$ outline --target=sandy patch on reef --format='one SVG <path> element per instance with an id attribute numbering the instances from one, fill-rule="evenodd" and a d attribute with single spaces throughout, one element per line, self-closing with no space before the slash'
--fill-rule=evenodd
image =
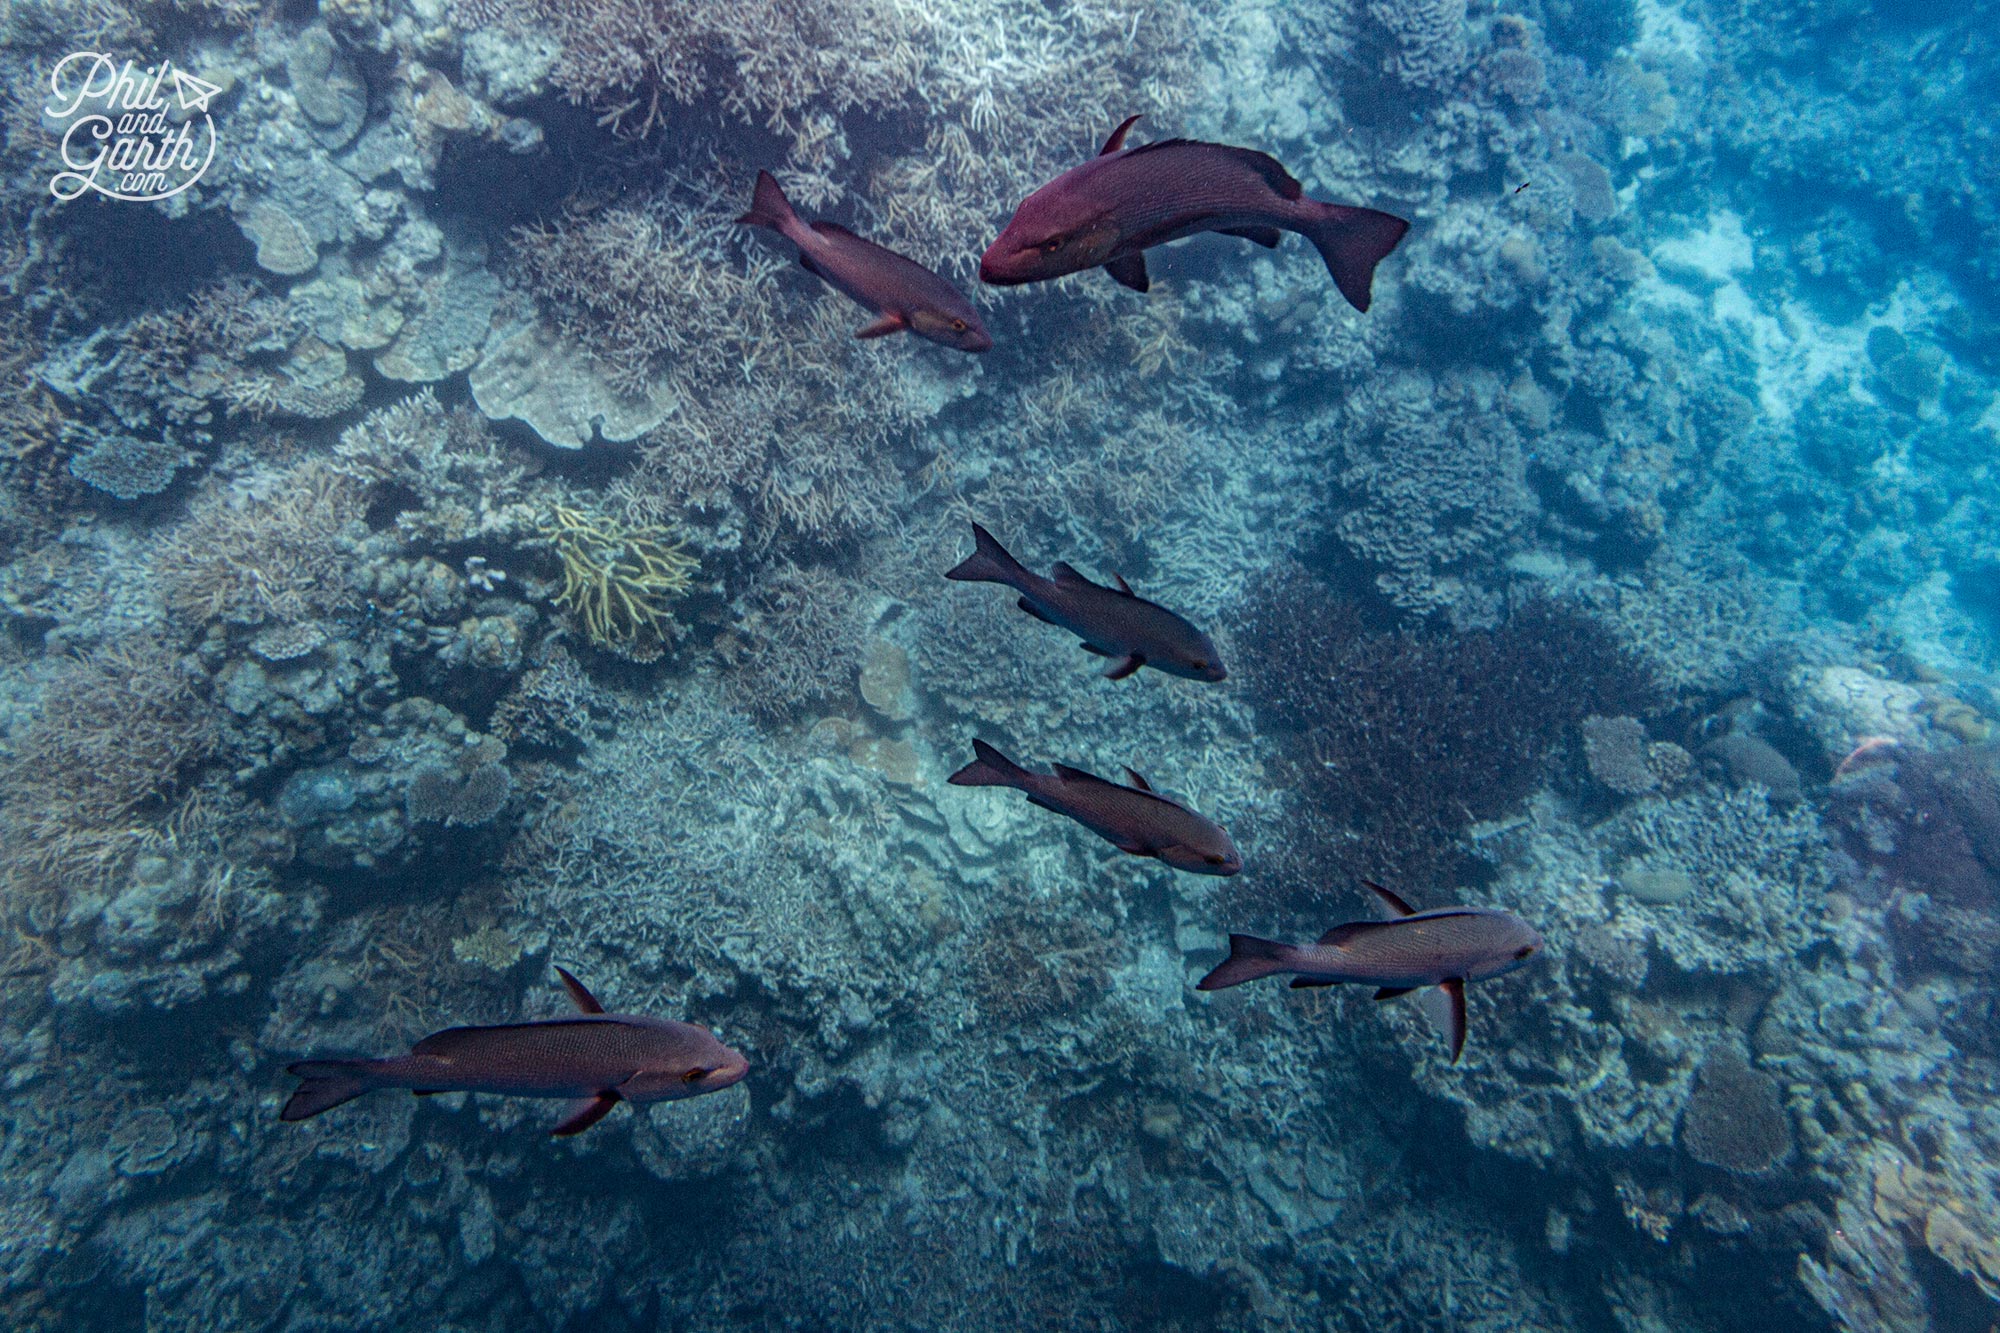
<path id="1" fill-rule="evenodd" d="M 1657 0 L 1639 0 L 1636 9 L 1641 34 L 1627 47 L 1627 53 L 1640 59 L 1658 59 L 1664 57 L 1677 57 L 1699 61 L 1704 58 L 1707 43 L 1700 26 L 1688 19 L 1677 6 L 1661 3 Z"/>
<path id="2" fill-rule="evenodd" d="M 1738 340 L 1754 365 L 1760 407 L 1769 421 L 1787 422 L 1803 402 L 1829 377 L 1845 380 L 1855 397 L 1873 401 L 1861 382 L 1868 331 L 1881 324 L 1906 332 L 1924 327 L 1946 298 L 1909 279 L 1853 323 L 1838 325 L 1823 320 L 1810 306 L 1792 296 L 1754 295 L 1743 280 L 1757 269 L 1756 244 L 1737 213 L 1723 209 L 1711 214 L 1706 227 L 1658 242 L 1650 252 L 1655 271 L 1638 286 L 1639 303 L 1699 311 Z"/>

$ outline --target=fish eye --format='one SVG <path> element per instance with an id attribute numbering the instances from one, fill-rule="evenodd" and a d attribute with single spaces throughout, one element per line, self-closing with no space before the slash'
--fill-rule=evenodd
<path id="1" fill-rule="evenodd" d="M 1207 864 L 1214 865 L 1219 865 L 1226 864 L 1227 857 L 1217 854 L 1209 854 L 1204 857 Z"/>
<path id="2" fill-rule="evenodd" d="M 706 1077 L 712 1070 L 696 1067 L 688 1070 L 681 1076 L 684 1083 L 695 1083 Z"/>
<path id="3" fill-rule="evenodd" d="M 951 321 L 951 328 L 956 332 L 964 332 L 967 328 L 966 320 L 956 318 Z"/>
<path id="4" fill-rule="evenodd" d="M 1517 960 L 1526 958 L 1533 954 L 1536 950 L 1536 946 L 1532 945 L 1523 945 L 1515 951 L 1514 956 Z"/>
<path id="5" fill-rule="evenodd" d="M 1206 658 L 1197 657 L 1192 659 L 1191 664 L 1195 669 L 1206 669 L 1210 666 L 1210 662 Z"/>
<path id="6" fill-rule="evenodd" d="M 1051 254 L 1061 249 L 1064 243 L 1064 238 L 1060 237 L 1054 237 L 1044 242 L 1042 247 L 1044 251 Z"/>

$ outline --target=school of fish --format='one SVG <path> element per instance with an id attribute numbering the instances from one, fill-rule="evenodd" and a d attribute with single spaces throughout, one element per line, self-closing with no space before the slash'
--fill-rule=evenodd
<path id="1" fill-rule="evenodd" d="M 1136 115 L 1117 126 L 1097 154 L 1026 195 L 978 263 L 981 282 L 995 288 L 1042 282 L 1100 267 L 1129 290 L 1149 290 L 1145 251 L 1202 232 L 1217 232 L 1272 249 L 1291 231 L 1313 244 L 1341 295 L 1359 312 L 1370 309 L 1376 267 L 1398 246 L 1411 224 L 1388 212 L 1312 199 L 1278 161 L 1253 149 L 1175 138 L 1127 148 Z M 404 1089 L 421 1096 L 456 1091 L 565 1100 L 554 1136 L 581 1134 L 623 1101 L 643 1105 L 719 1092 L 746 1078 L 750 1060 L 699 1024 L 607 1011 L 573 974 L 556 968 L 577 1012 L 567 1017 L 502 1025 L 449 1028 L 421 1039 L 403 1057 L 306 1059 L 287 1067 L 301 1082 L 279 1113 L 283 1121 L 303 1121 L 376 1089 Z M 1306 946 L 1231 933 L 1229 954 L 1196 984 L 1205 993 L 1288 972 L 1294 987 L 1371 984 L 1378 1000 L 1416 992 L 1442 1028 L 1454 1063 L 1466 1041 L 1465 985 L 1518 969 L 1545 948 L 1537 930 L 1511 913 L 1477 906 L 1414 910 L 1397 894 L 1368 882 L 1389 913 L 1385 919 L 1343 922 Z M 945 573 L 947 579 L 1005 585 L 1028 615 L 1076 635 L 1085 650 L 1110 662 L 1103 676 L 1122 681 L 1144 668 L 1211 685 L 1229 677 L 1212 637 L 1174 610 L 1138 596 L 1121 576 L 1107 587 L 1058 562 L 1046 578 L 1021 565 L 986 528 L 974 523 L 974 553 Z M 854 336 L 867 339 L 905 332 L 954 350 L 977 354 L 993 348 L 993 338 L 972 300 L 935 271 L 830 221 L 800 219 L 773 174 L 760 170 L 742 224 L 769 230 L 796 247 L 800 266 L 873 314 Z M 983 739 L 973 740 L 974 759 L 949 777 L 951 785 L 1013 787 L 1033 804 L 1077 823 L 1122 850 L 1190 873 L 1228 877 L 1245 869 L 1239 849 L 1222 825 L 1158 791 L 1129 767 L 1125 785 L 1058 763 L 1049 774 L 1025 769 Z"/>

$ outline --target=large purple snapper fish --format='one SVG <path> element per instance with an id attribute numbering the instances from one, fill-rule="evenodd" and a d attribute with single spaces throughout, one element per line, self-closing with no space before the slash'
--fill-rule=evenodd
<path id="1" fill-rule="evenodd" d="M 800 265 L 879 317 L 855 333 L 859 339 L 874 338 L 908 330 L 927 340 L 967 352 L 982 353 L 992 348 L 992 339 L 969 300 L 942 277 L 920 264 L 824 219 L 807 224 L 796 213 L 769 171 L 759 171 L 751 210 L 736 220 L 741 224 L 771 228 L 798 247 Z"/>
<path id="2" fill-rule="evenodd" d="M 1143 250 L 1210 230 L 1275 248 L 1286 230 L 1302 234 L 1317 248 L 1342 295 L 1360 312 L 1369 309 L 1374 269 L 1408 231 L 1408 221 L 1373 209 L 1322 202 L 1305 197 L 1301 185 L 1272 157 L 1250 149 L 1181 139 L 1165 140 L 1130 149 L 1123 146 L 1136 115 L 1117 127 L 1097 157 L 1064 173 L 1026 198 L 980 261 L 981 281 L 998 286 L 1049 280 L 1101 265 L 1119 283 L 1142 293 L 1150 288 Z"/>
<path id="3" fill-rule="evenodd" d="M 1130 854 L 1155 858 L 1176 869 L 1226 877 L 1241 871 L 1242 859 L 1228 833 L 1214 822 L 1153 790 L 1143 777 L 1127 768 L 1131 786 L 1122 786 L 1059 763 L 1052 774 L 1038 774 L 1019 766 L 983 740 L 974 740 L 975 760 L 947 778 L 949 784 L 964 786 L 1008 786 L 1024 792 L 1031 803 L 1070 818 Z"/>
<path id="4" fill-rule="evenodd" d="M 1230 934 L 1230 955 L 1197 984 L 1198 990 L 1214 991 L 1279 973 L 1294 973 L 1293 988 L 1359 983 L 1378 987 L 1374 999 L 1384 1000 L 1434 986 L 1440 1002 L 1425 1007 L 1446 1031 L 1454 1064 L 1458 1059 L 1466 1038 L 1465 983 L 1495 977 L 1519 968 L 1544 947 L 1541 935 L 1518 916 L 1492 908 L 1452 907 L 1415 911 L 1402 898 L 1376 884 L 1366 883 L 1394 915 L 1384 920 L 1352 922 L 1333 927 L 1313 945 L 1296 946 L 1245 935 Z"/>
<path id="5" fill-rule="evenodd" d="M 376 1089 L 410 1089 L 420 1096 L 452 1091 L 571 1099 L 564 1118 L 551 1132 L 557 1137 L 578 1134 L 592 1126 L 622 1100 L 638 1104 L 687 1098 L 728 1088 L 746 1075 L 748 1060 L 701 1026 L 645 1016 L 609 1013 L 573 975 L 556 968 L 579 1013 L 567 1018 L 507 1025 L 452 1028 L 423 1038 L 407 1056 L 378 1059 L 310 1060 L 289 1065 L 288 1072 L 304 1080 L 281 1111 L 281 1121 L 301 1121 Z"/>
<path id="6" fill-rule="evenodd" d="M 945 574 L 949 580 L 999 582 L 1020 594 L 1016 605 L 1033 617 L 1078 635 L 1087 651 L 1113 660 L 1105 676 L 1119 681 L 1147 665 L 1175 676 L 1213 682 L 1225 679 L 1227 672 L 1210 637 L 1173 611 L 1137 596 L 1120 576 L 1116 590 L 1093 583 L 1064 562 L 1056 564 L 1046 579 L 1023 567 L 985 528 L 974 522 L 975 553 Z"/>

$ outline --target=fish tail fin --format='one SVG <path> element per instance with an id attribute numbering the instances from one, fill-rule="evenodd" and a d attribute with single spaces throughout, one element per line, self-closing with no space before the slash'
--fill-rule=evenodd
<path id="1" fill-rule="evenodd" d="M 983 740 L 974 739 L 975 760 L 951 775 L 947 780 L 951 785 L 1024 787 L 1032 775 Z"/>
<path id="2" fill-rule="evenodd" d="M 768 170 L 759 170 L 751 209 L 737 219 L 738 224 L 766 227 L 784 234 L 789 234 L 789 229 L 798 226 L 798 218 L 776 179 Z"/>
<path id="3" fill-rule="evenodd" d="M 1371 304 L 1373 274 L 1377 264 L 1395 248 L 1409 229 L 1409 221 L 1371 209 L 1321 203 L 1318 217 L 1301 230 L 1318 250 L 1342 295 L 1359 311 L 1366 312 Z"/>
<path id="4" fill-rule="evenodd" d="M 945 577 L 955 580 L 996 582 L 1019 588 L 1023 586 L 1028 572 L 984 527 L 976 522 L 972 524 L 976 552 L 946 573 Z"/>
<path id="5" fill-rule="evenodd" d="M 371 1091 L 377 1086 L 372 1074 L 376 1060 L 319 1060 L 295 1063 L 287 1067 L 287 1072 L 304 1080 L 281 1109 L 280 1121 L 291 1122 L 304 1120 Z"/>
<path id="6" fill-rule="evenodd" d="M 1212 991 L 1230 987 L 1289 970 L 1293 963 L 1294 946 L 1247 935 L 1230 934 L 1230 955 L 1197 983 L 1197 990 Z"/>

